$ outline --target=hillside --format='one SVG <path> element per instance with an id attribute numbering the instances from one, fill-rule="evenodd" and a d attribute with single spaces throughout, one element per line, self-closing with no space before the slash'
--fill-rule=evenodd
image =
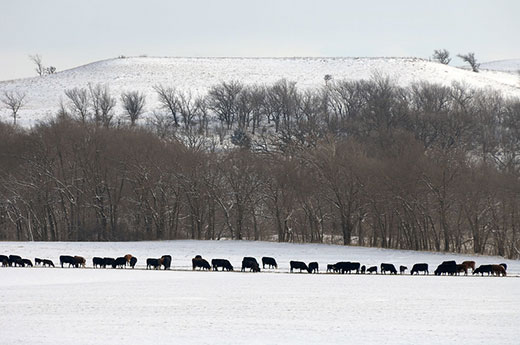
<path id="1" fill-rule="evenodd" d="M 298 87 L 305 88 L 323 86 L 325 74 L 331 74 L 335 80 L 347 79 L 352 80 L 367 79 L 376 73 L 393 78 L 401 85 L 407 85 L 414 82 L 423 81 L 448 85 L 454 82 L 461 82 L 474 88 L 488 88 L 499 91 L 508 96 L 520 96 L 518 76 L 513 73 L 498 71 L 484 71 L 478 73 L 417 58 L 249 58 L 181 58 L 137 57 L 104 60 L 46 76 L 0 82 L 0 93 L 7 91 L 25 92 L 27 96 L 27 105 L 19 111 L 20 124 L 28 126 L 54 115 L 64 94 L 64 90 L 76 87 L 86 87 L 88 83 L 109 84 L 112 94 L 117 95 L 126 90 L 140 90 L 147 95 L 147 113 L 157 108 L 157 100 L 152 86 L 159 84 L 176 87 L 183 90 L 190 90 L 195 94 L 204 93 L 209 87 L 222 81 L 237 80 L 248 83 L 270 84 L 282 78 L 297 82 Z M 1 109 L 1 119 L 6 120 L 9 112 L 5 109 Z M 120 108 L 115 112 L 122 112 Z"/>

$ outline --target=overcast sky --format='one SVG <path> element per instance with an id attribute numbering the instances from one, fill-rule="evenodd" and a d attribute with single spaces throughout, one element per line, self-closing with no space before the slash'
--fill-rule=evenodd
<path id="1" fill-rule="evenodd" d="M 98 60 L 124 55 L 173 56 L 415 56 L 427 58 L 435 48 L 446 48 L 453 54 L 473 51 L 480 61 L 520 58 L 520 19 L 520 0 L 441 0 L 429 1 L 407 0 L 388 1 L 302 0 L 191 0 L 179 1 L 145 0 L 94 0 L 82 1 L 60 0 L 0 0 L 0 80 L 36 75 L 27 55 L 39 53 L 45 62 L 62 70 Z M 453 64 L 461 64 L 455 58 Z"/>

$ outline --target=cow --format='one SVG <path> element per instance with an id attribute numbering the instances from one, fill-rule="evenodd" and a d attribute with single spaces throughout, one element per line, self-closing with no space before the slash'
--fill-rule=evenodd
<path id="1" fill-rule="evenodd" d="M 455 261 L 444 261 L 444 262 L 440 264 L 434 272 L 435 275 L 440 275 L 444 274 L 451 275 L 455 275 L 457 271 L 457 265 Z"/>
<path id="2" fill-rule="evenodd" d="M 262 257 L 262 264 L 264 269 L 265 269 L 265 265 L 268 265 L 268 268 L 273 268 L 277 269 L 277 263 L 275 259 L 271 257 Z"/>
<path id="3" fill-rule="evenodd" d="M 308 266 L 304 262 L 298 261 L 290 261 L 290 272 L 292 273 L 294 269 L 299 269 L 301 274 L 302 270 L 304 270 L 308 272 L 309 272 L 309 270 Z"/>
<path id="4" fill-rule="evenodd" d="M 20 256 L 16 255 L 9 255 L 8 259 L 9 265 L 9 266 L 13 266 L 13 264 L 16 266 L 17 261 L 21 261 L 23 259 Z"/>
<path id="5" fill-rule="evenodd" d="M 397 274 L 397 271 L 394 265 L 393 264 L 385 263 L 381 263 L 380 267 L 381 271 L 382 274 L 386 274 L 386 272 L 390 272 L 390 274 Z"/>
<path id="6" fill-rule="evenodd" d="M 160 260 L 162 266 L 164 266 L 164 269 L 170 269 L 171 265 L 172 259 L 171 255 L 163 255 Z"/>
<path id="7" fill-rule="evenodd" d="M 489 276 L 493 271 L 492 266 L 493 265 L 481 265 L 475 270 L 474 270 L 472 274 L 478 274 L 480 273 L 483 277 L 484 273 L 488 273 Z"/>
<path id="8" fill-rule="evenodd" d="M 356 273 L 359 273 L 360 267 L 360 263 L 356 262 L 339 262 L 335 264 L 337 270 L 342 274 L 349 273 L 349 275 L 352 271 L 356 271 Z"/>
<path id="9" fill-rule="evenodd" d="M 42 264 L 42 259 L 38 258 L 35 258 L 34 261 L 35 261 L 35 265 L 39 265 Z"/>
<path id="10" fill-rule="evenodd" d="M 364 265 L 362 265 L 360 270 L 361 274 L 365 274 L 366 270 L 366 266 Z"/>
<path id="11" fill-rule="evenodd" d="M 507 272 L 507 264 L 505 263 L 500 263 L 501 267 L 502 265 Z"/>
<path id="12" fill-rule="evenodd" d="M 98 265 L 101 268 L 106 268 L 106 266 L 104 258 L 98 257 L 94 257 L 92 260 L 93 267 L 96 268 L 97 268 Z"/>
<path id="13" fill-rule="evenodd" d="M 74 259 L 76 263 L 75 267 L 78 268 L 80 266 L 82 266 L 84 269 L 86 265 L 86 261 L 83 257 L 79 256 L 74 256 Z"/>
<path id="14" fill-rule="evenodd" d="M 112 268 L 126 268 L 126 265 L 127 261 L 125 257 L 119 257 L 115 259 L 115 260 L 112 264 Z"/>
<path id="15" fill-rule="evenodd" d="M 69 264 L 68 268 L 69 266 L 69 269 L 71 265 L 75 267 L 76 267 L 76 261 L 74 258 L 74 257 L 67 255 L 64 255 L 60 256 L 60 262 L 62 269 L 64 264 Z"/>
<path id="16" fill-rule="evenodd" d="M 52 261 L 48 259 L 42 259 L 42 263 L 44 267 L 47 266 L 51 267 L 55 267 L 53 261 Z"/>
<path id="17" fill-rule="evenodd" d="M 459 275 L 459 273 L 464 273 L 466 276 L 468 273 L 467 266 L 463 264 L 457 264 L 456 267 L 456 275 Z"/>
<path id="18" fill-rule="evenodd" d="M 327 264 L 327 272 L 337 272 L 335 264 Z"/>
<path id="19" fill-rule="evenodd" d="M 25 264 L 23 259 L 14 259 L 13 263 L 14 267 L 25 267 Z"/>
<path id="20" fill-rule="evenodd" d="M 373 274 L 371 273 L 373 273 L 377 274 L 378 268 L 377 266 L 372 266 L 367 269 L 367 273 Z"/>
<path id="21" fill-rule="evenodd" d="M 33 265 L 30 259 L 22 259 L 23 264 L 26 266 L 33 267 Z"/>
<path id="22" fill-rule="evenodd" d="M 500 265 L 491 265 L 492 270 L 492 274 L 494 275 L 501 276 L 506 276 L 506 270 L 503 265 L 499 264 Z"/>
<path id="23" fill-rule="evenodd" d="M 410 273 L 411 273 L 412 276 L 415 272 L 415 274 L 419 274 L 419 272 L 424 272 L 424 274 L 429 274 L 428 268 L 428 264 L 426 263 L 417 263 L 415 264 L 414 264 Z"/>
<path id="24" fill-rule="evenodd" d="M 126 259 L 127 264 L 129 264 L 131 259 L 133 256 L 130 254 L 126 254 L 125 256 L 124 254 L 125 261 Z"/>
<path id="25" fill-rule="evenodd" d="M 475 261 L 464 261 L 463 260 L 462 265 L 464 265 L 466 269 L 466 271 L 470 268 L 472 269 L 472 273 L 475 269 L 475 265 L 476 265 Z"/>
<path id="26" fill-rule="evenodd" d="M 233 267 L 230 262 L 226 259 L 213 259 L 211 262 L 213 269 L 213 270 L 218 271 L 218 267 L 222 267 L 222 271 L 226 270 L 229 271 L 233 271 Z"/>
<path id="27" fill-rule="evenodd" d="M 115 261 L 115 259 L 110 257 L 106 257 L 102 258 L 104 259 L 105 267 L 104 265 L 105 269 L 107 266 L 111 267 Z"/>
<path id="28" fill-rule="evenodd" d="M 156 270 L 160 268 L 161 264 L 160 263 L 160 259 L 150 258 L 149 257 L 146 261 L 147 267 L 146 269 L 150 269 L 151 268 L 156 269 Z"/>
<path id="29" fill-rule="evenodd" d="M 130 266 L 132 269 L 135 268 L 136 262 L 137 264 L 137 258 L 133 256 L 132 257 L 130 260 Z"/>
<path id="30" fill-rule="evenodd" d="M 242 261 L 242 264 L 241 271 L 245 271 L 246 267 L 247 268 L 251 269 L 249 270 L 255 272 L 260 272 L 260 268 L 258 263 L 256 259 L 252 257 L 244 257 Z"/>
<path id="31" fill-rule="evenodd" d="M 400 268 L 400 274 L 404 274 L 405 272 L 408 268 L 405 266 L 401 265 Z"/>
<path id="32" fill-rule="evenodd" d="M 0 255 L 0 263 L 1 263 L 3 267 L 9 266 L 9 259 L 8 257 L 4 255 Z"/>
<path id="33" fill-rule="evenodd" d="M 308 272 L 311 273 L 319 273 L 319 266 L 317 262 L 310 262 L 308 266 Z"/>
<path id="34" fill-rule="evenodd" d="M 208 261 L 202 258 L 196 258 L 196 257 L 192 259 L 192 268 L 194 271 L 197 267 L 201 269 L 202 270 L 211 270 L 211 267 Z"/>

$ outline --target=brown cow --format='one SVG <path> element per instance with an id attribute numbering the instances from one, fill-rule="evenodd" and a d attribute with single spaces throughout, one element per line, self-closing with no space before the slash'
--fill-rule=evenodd
<path id="1" fill-rule="evenodd" d="M 127 263 L 129 264 L 131 259 L 132 259 L 133 256 L 131 254 L 127 254 L 123 257 L 125 258 Z"/>
<path id="2" fill-rule="evenodd" d="M 464 265 L 466 269 L 466 274 L 467 276 L 467 271 L 470 267 L 472 269 L 472 273 L 475 269 L 476 264 L 475 261 L 464 261 L 463 260 L 462 265 Z"/>
<path id="3" fill-rule="evenodd" d="M 456 274 L 458 275 L 460 273 L 464 272 L 465 275 L 469 274 L 468 273 L 467 266 L 463 264 L 457 264 L 456 267 Z"/>
<path id="4" fill-rule="evenodd" d="M 82 266 L 84 269 L 86 265 L 86 261 L 85 258 L 84 258 L 80 256 L 74 256 L 75 264 L 76 262 L 76 267 L 81 266 Z"/>
<path id="5" fill-rule="evenodd" d="M 496 274 L 498 276 L 503 275 L 501 276 L 506 276 L 506 272 L 505 268 L 501 265 L 491 265 L 492 270 L 492 274 L 494 275 Z"/>

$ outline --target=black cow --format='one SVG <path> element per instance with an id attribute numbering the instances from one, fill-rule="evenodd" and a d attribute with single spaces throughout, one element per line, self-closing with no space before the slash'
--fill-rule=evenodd
<path id="1" fill-rule="evenodd" d="M 8 257 L 4 255 L 0 255 L 0 263 L 1 263 L 3 267 L 9 266 L 9 259 Z"/>
<path id="2" fill-rule="evenodd" d="M 106 268 L 106 264 L 104 258 L 98 257 L 94 257 L 92 260 L 93 266 L 95 269 L 98 265 L 101 268 Z"/>
<path id="3" fill-rule="evenodd" d="M 268 268 L 273 268 L 277 269 L 277 263 L 275 259 L 271 257 L 262 257 L 262 261 L 263 267 L 265 270 L 265 265 L 268 265 Z"/>
<path id="4" fill-rule="evenodd" d="M 386 274 L 386 272 L 390 272 L 392 274 L 397 274 L 397 271 L 394 265 L 392 264 L 385 263 L 381 263 L 380 269 L 381 267 L 381 272 L 382 274 Z"/>
<path id="5" fill-rule="evenodd" d="M 229 271 L 233 271 L 233 267 L 230 262 L 226 259 L 213 259 L 211 262 L 213 269 L 213 270 L 218 271 L 218 268 L 221 267 L 223 272 L 225 270 Z"/>
<path id="6" fill-rule="evenodd" d="M 197 267 L 201 269 L 202 270 L 211 270 L 211 267 L 208 261 L 202 258 L 196 258 L 196 257 L 192 259 L 192 268 L 194 271 Z"/>
<path id="7" fill-rule="evenodd" d="M 371 273 L 369 274 L 375 273 L 377 274 L 378 267 L 376 266 L 372 266 L 367 269 L 367 273 Z"/>
<path id="8" fill-rule="evenodd" d="M 455 261 L 444 261 L 444 262 L 440 264 L 434 272 L 435 275 L 440 275 L 444 274 L 451 275 L 455 275 L 457 272 L 457 265 Z"/>
<path id="9" fill-rule="evenodd" d="M 131 268 L 135 268 L 135 266 L 137 262 L 137 258 L 133 256 L 132 257 L 130 260 L 130 266 Z"/>
<path id="10" fill-rule="evenodd" d="M 171 265 L 172 259 L 171 255 L 163 255 L 161 258 L 161 265 L 164 266 L 164 269 L 170 269 Z"/>
<path id="11" fill-rule="evenodd" d="M 407 269 L 407 267 L 402 265 L 400 267 L 400 274 L 404 274 Z"/>
<path id="12" fill-rule="evenodd" d="M 258 263 L 256 259 L 252 257 L 244 257 L 242 261 L 242 264 L 241 271 L 245 271 L 246 267 L 247 268 L 251 269 L 249 270 L 255 272 L 260 272 L 260 268 Z"/>
<path id="13" fill-rule="evenodd" d="M 42 263 L 44 267 L 47 266 L 51 267 L 55 267 L 53 261 L 52 261 L 48 259 L 42 259 Z"/>
<path id="14" fill-rule="evenodd" d="M 335 264 L 336 269 L 342 274 L 349 273 L 349 274 L 353 272 L 351 271 L 356 271 L 356 273 L 359 273 L 360 267 L 360 263 L 358 262 L 339 262 Z"/>
<path id="15" fill-rule="evenodd" d="M 119 257 L 115 259 L 115 260 L 112 264 L 112 268 L 126 268 L 127 259 L 124 257 Z"/>
<path id="16" fill-rule="evenodd" d="M 337 272 L 337 270 L 335 264 L 327 264 L 327 272 Z"/>
<path id="17" fill-rule="evenodd" d="M 42 259 L 38 258 L 35 258 L 35 265 L 39 265 L 42 264 Z"/>
<path id="18" fill-rule="evenodd" d="M 362 265 L 361 268 L 360 272 L 363 274 L 365 274 L 366 270 L 366 266 L 364 265 Z"/>
<path id="19" fill-rule="evenodd" d="M 156 270 L 160 268 L 161 262 L 160 264 L 160 259 L 150 258 L 148 258 L 146 262 L 147 266 L 147 269 L 151 268 L 156 269 Z"/>
<path id="20" fill-rule="evenodd" d="M 507 264 L 505 263 L 500 263 L 501 267 L 502 265 L 507 272 Z"/>
<path id="21" fill-rule="evenodd" d="M 33 265 L 30 259 L 22 259 L 23 264 L 26 266 L 33 267 Z"/>
<path id="22" fill-rule="evenodd" d="M 15 259 L 13 263 L 14 267 L 25 267 L 25 264 L 23 259 Z"/>
<path id="23" fill-rule="evenodd" d="M 115 259 L 110 257 L 105 257 L 103 258 L 104 260 L 104 264 L 105 266 L 104 265 L 105 269 L 107 266 L 111 267 L 115 261 Z"/>
<path id="24" fill-rule="evenodd" d="M 21 261 L 23 259 L 20 256 L 16 255 L 9 255 L 8 260 L 9 266 L 13 266 L 14 265 L 16 266 L 17 261 Z"/>
<path id="25" fill-rule="evenodd" d="M 418 264 L 414 264 L 411 271 L 411 275 L 415 274 L 419 274 L 419 272 L 424 272 L 424 274 L 429 274 L 428 268 L 428 264 L 426 263 L 416 263 Z"/>
<path id="26" fill-rule="evenodd" d="M 319 266 L 317 262 L 310 262 L 308 266 L 308 272 L 311 273 L 319 273 Z"/>
<path id="27" fill-rule="evenodd" d="M 475 274 L 479 274 L 479 273 L 483 276 L 485 272 L 486 273 L 489 275 L 491 275 L 493 271 L 492 266 L 493 265 L 480 265 L 474 272 L 473 270 L 473 275 Z"/>
<path id="28" fill-rule="evenodd" d="M 292 274 L 294 268 L 295 269 L 299 269 L 301 274 L 303 269 L 304 270 L 308 272 L 309 272 L 309 269 L 307 265 L 303 262 L 299 261 L 290 261 L 290 271 Z"/>
<path id="29" fill-rule="evenodd" d="M 60 262 L 62 269 L 64 264 L 69 264 L 68 268 L 69 267 L 72 265 L 72 266 L 76 267 L 76 261 L 73 256 L 66 255 L 62 255 L 61 257 L 60 255 Z"/>

